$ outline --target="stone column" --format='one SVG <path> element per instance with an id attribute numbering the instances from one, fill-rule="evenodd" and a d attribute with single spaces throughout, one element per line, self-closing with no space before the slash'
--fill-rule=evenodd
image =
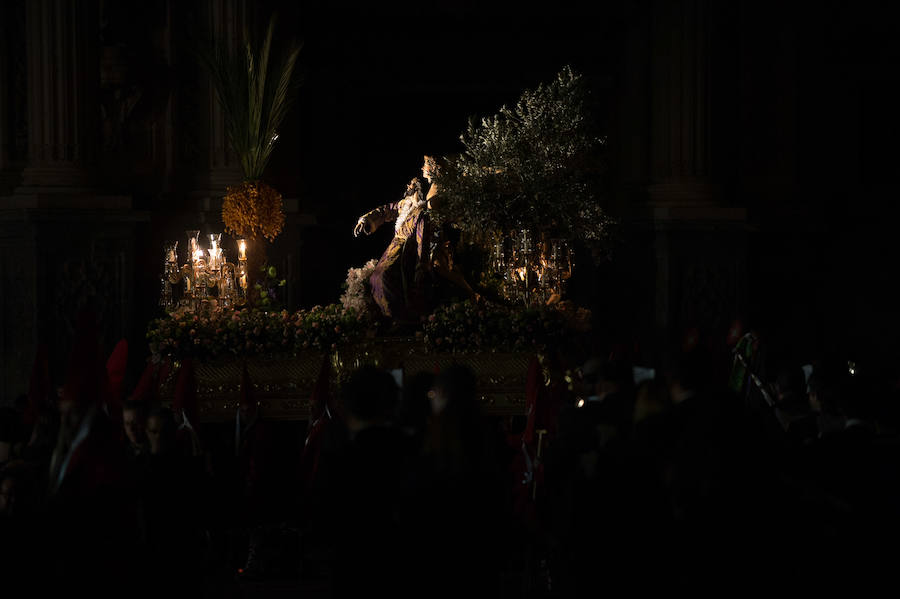
<path id="1" fill-rule="evenodd" d="M 638 208 L 640 218 L 652 235 L 654 251 L 655 293 L 653 320 L 661 343 L 677 341 L 688 328 L 699 328 L 702 335 L 724 342 L 727 325 L 746 309 L 746 210 L 732 204 L 714 183 L 711 142 L 713 129 L 711 57 L 716 50 L 710 42 L 714 16 L 712 0 L 653 0 L 650 5 L 650 53 L 649 76 L 650 102 L 648 203 Z"/>
<path id="2" fill-rule="evenodd" d="M 11 196 L 0 197 L 0 355 L 0 404 L 25 393 L 35 349 L 41 342 L 49 345 L 52 382 L 61 384 L 69 354 L 76 315 L 82 306 L 92 304 L 100 316 L 100 336 L 107 351 L 124 335 L 133 341 L 143 337 L 143 323 L 133 322 L 135 276 L 135 259 L 137 232 L 149 215 L 132 209 L 131 197 L 103 195 L 103 180 L 97 177 L 97 152 L 99 141 L 99 0 L 29 0 L 24 3 L 27 94 L 27 152 L 22 183 Z"/>
<path id="3" fill-rule="evenodd" d="M 23 184 L 17 194 L 76 193 L 89 191 L 94 185 L 99 104 L 98 37 L 99 9 L 97 0 L 31 0 L 26 5 L 28 93 L 28 162 L 23 174 Z"/>
<path id="4" fill-rule="evenodd" d="M 652 88 L 651 111 L 651 184 L 648 191 L 652 201 L 707 202 L 712 200 L 713 190 L 710 184 L 710 61 L 709 0 L 653 0 L 651 17 L 651 84 Z"/>
<path id="5" fill-rule="evenodd" d="M 215 212 L 221 209 L 221 200 L 228 186 L 238 183 L 243 179 L 239 161 L 230 149 L 225 127 L 225 117 L 206 70 L 202 68 L 200 75 L 201 112 L 198 116 L 206 121 L 198 128 L 203 138 L 201 142 L 201 163 L 194 179 L 192 196 L 198 201 L 198 209 L 202 212 Z M 228 43 L 235 51 L 240 51 L 244 27 L 250 27 L 251 12 L 246 0 L 205 0 L 200 13 L 200 27 L 219 43 Z M 211 219 L 215 222 L 215 214 L 210 214 Z"/>
<path id="6" fill-rule="evenodd" d="M 10 73 L 9 63 L 11 59 L 11 51 L 6 33 L 9 26 L 8 4 L 0 3 L 0 172 L 4 171 L 8 166 L 10 158 L 9 143 L 8 138 L 10 134 L 8 126 L 9 103 L 10 90 L 12 86 L 12 79 Z"/>
<path id="7" fill-rule="evenodd" d="M 26 37 L 24 29 L 26 7 L 22 2 L 0 2 L 0 197 L 8 194 L 20 184 L 26 151 L 22 138 L 25 119 L 25 53 Z"/>

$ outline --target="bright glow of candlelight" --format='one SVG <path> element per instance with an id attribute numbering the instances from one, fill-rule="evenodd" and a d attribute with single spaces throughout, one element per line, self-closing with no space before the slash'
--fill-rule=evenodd
<path id="1" fill-rule="evenodd" d="M 246 241 L 242 239 L 238 241 L 239 247 L 239 259 L 242 260 L 246 260 Z"/>
<path id="2" fill-rule="evenodd" d="M 214 247 L 208 250 L 209 254 L 209 267 L 214 270 L 219 268 L 220 262 L 220 257 L 222 252 L 223 251 L 219 248 Z"/>
<path id="3" fill-rule="evenodd" d="M 203 255 L 203 251 L 198 248 L 198 249 L 194 250 L 192 258 L 193 262 L 195 263 L 202 259 Z"/>

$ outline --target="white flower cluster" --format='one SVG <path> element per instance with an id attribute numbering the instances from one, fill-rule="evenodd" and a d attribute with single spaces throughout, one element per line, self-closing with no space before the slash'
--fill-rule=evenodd
<path id="1" fill-rule="evenodd" d="M 345 285 L 346 289 L 340 299 L 342 306 L 346 309 L 354 308 L 359 314 L 365 314 L 367 311 L 367 295 L 370 293 L 368 284 L 368 280 L 375 268 L 377 260 L 373 259 L 368 261 L 365 265 L 359 268 L 349 268 Z"/>

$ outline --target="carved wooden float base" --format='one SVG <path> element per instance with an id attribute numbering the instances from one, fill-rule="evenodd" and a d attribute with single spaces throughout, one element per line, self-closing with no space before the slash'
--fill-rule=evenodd
<path id="1" fill-rule="evenodd" d="M 428 353 L 421 341 L 405 338 L 376 338 L 331 354 L 309 352 L 294 356 L 260 356 L 245 359 L 252 388 L 252 397 L 267 418 L 285 420 L 306 420 L 310 414 L 310 398 L 324 359 L 331 360 L 332 368 L 331 391 L 336 392 L 341 380 L 361 364 L 372 363 L 387 369 L 402 369 L 406 378 L 422 371 L 435 372 L 454 364 L 465 365 L 472 369 L 477 377 L 480 402 L 485 413 L 497 415 L 525 415 L 525 386 L 528 366 L 533 354 L 489 352 L 464 354 Z M 244 359 L 234 359 L 195 363 L 200 417 L 202 421 L 213 422 L 233 419 L 238 406 Z M 169 405 L 173 400 L 175 383 L 180 365 L 176 362 L 168 378 L 161 383 L 162 402 Z"/>

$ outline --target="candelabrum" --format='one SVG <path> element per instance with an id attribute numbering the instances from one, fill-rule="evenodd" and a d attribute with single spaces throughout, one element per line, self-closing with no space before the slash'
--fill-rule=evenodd
<path id="1" fill-rule="evenodd" d="M 561 300 L 564 294 L 565 287 L 572 274 L 574 253 L 568 240 L 559 238 L 552 238 L 546 240 L 542 247 L 542 252 L 540 257 L 541 269 L 541 286 L 546 297 L 545 303 L 552 303 Z"/>
<path id="2" fill-rule="evenodd" d="M 174 309 L 175 305 L 173 289 L 173 285 L 177 285 L 179 281 L 179 268 L 177 262 L 177 251 L 178 241 L 166 243 L 164 249 L 164 265 L 163 274 L 160 280 L 161 287 L 160 294 L 159 305 L 168 311 Z"/>
<path id="3" fill-rule="evenodd" d="M 490 268 L 500 280 L 500 292 L 504 299 L 531 307 L 556 303 L 562 299 L 566 284 L 572 273 L 574 261 L 574 254 L 568 240 L 548 237 L 547 233 L 537 234 L 527 229 L 523 229 L 505 234 L 497 234 L 492 242 L 490 257 Z"/>
<path id="4" fill-rule="evenodd" d="M 234 264 L 227 262 L 225 250 L 221 246 L 221 232 L 208 235 L 210 246 L 208 250 L 202 249 L 198 230 L 188 230 L 187 235 L 187 262 L 179 266 L 178 253 L 178 241 L 167 242 L 164 246 L 164 267 L 161 282 L 159 305 L 168 311 L 181 307 L 196 310 L 212 300 L 225 307 L 241 306 L 246 300 L 246 243 L 243 239 L 238 241 L 239 271 L 243 273 L 243 285 Z"/>

